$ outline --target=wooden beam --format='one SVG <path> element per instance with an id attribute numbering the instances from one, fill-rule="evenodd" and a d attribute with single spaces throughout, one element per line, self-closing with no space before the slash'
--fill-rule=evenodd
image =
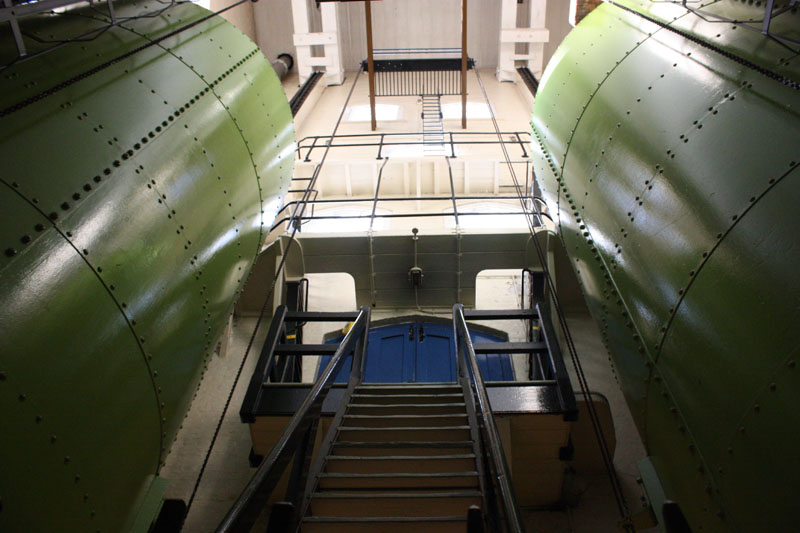
<path id="1" fill-rule="evenodd" d="M 372 131 L 377 130 L 375 100 L 375 90 L 373 46 L 372 27 L 371 5 L 369 0 L 365 0 L 366 35 L 367 39 L 368 68 L 369 90 L 371 121 L 371 127 Z"/>
<path id="2" fill-rule="evenodd" d="M 461 82 L 462 104 L 462 128 L 466 130 L 467 126 L 466 110 L 467 106 L 467 0 L 462 0 L 462 43 L 461 66 Z"/>

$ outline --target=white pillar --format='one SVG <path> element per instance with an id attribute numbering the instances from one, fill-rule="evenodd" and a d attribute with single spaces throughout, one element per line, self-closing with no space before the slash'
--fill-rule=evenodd
<path id="1" fill-rule="evenodd" d="M 339 85 L 343 83 L 344 79 L 344 70 L 342 64 L 342 53 L 340 45 L 340 39 L 338 19 L 339 17 L 339 2 L 327 2 L 321 4 L 322 28 L 324 34 L 332 35 L 336 38 L 324 45 L 326 64 L 326 79 L 327 85 Z"/>
<path id="2" fill-rule="evenodd" d="M 518 28 L 516 24 L 517 12 L 517 0 L 502 0 L 500 39 L 497 73 L 497 81 L 513 81 L 515 77 L 515 66 L 517 61 L 521 61 L 533 72 L 535 76 L 540 77 L 543 69 L 543 44 L 549 40 L 549 32 L 545 27 L 546 4 L 547 0 L 530 0 L 529 26 L 525 28 Z M 517 43 L 528 43 L 528 54 L 516 54 L 515 49 Z"/>
<path id="3" fill-rule="evenodd" d="M 549 32 L 546 28 L 546 8 L 547 0 L 531 0 L 530 11 L 529 27 L 535 30 L 539 30 L 539 41 L 529 43 L 529 52 L 528 67 L 537 79 L 540 80 L 543 72 L 544 66 L 543 62 L 544 54 L 544 44 L 549 41 Z"/>
<path id="4" fill-rule="evenodd" d="M 312 72 L 311 57 L 311 43 L 305 43 L 305 36 L 309 35 L 309 21 L 307 4 L 307 0 L 292 0 L 292 12 L 294 28 L 294 42 L 296 50 L 295 60 L 301 86 L 309 78 Z"/>
<path id="5" fill-rule="evenodd" d="M 334 2 L 321 3 L 322 32 L 310 33 L 309 28 L 309 21 L 307 0 L 292 0 L 292 11 L 294 26 L 294 44 L 296 48 L 296 62 L 301 85 L 306 81 L 316 67 L 324 67 L 326 74 L 326 84 L 331 85 L 342 84 L 344 77 L 342 56 L 341 52 L 338 25 L 338 3 Z M 316 45 L 323 45 L 325 53 L 325 57 L 311 57 L 311 47 Z"/>
<path id="6" fill-rule="evenodd" d="M 515 42 L 507 39 L 507 32 L 516 29 L 517 7 L 517 0 L 501 0 L 501 21 L 499 51 L 496 74 L 498 81 L 513 81 L 514 77 L 514 66 Z"/>

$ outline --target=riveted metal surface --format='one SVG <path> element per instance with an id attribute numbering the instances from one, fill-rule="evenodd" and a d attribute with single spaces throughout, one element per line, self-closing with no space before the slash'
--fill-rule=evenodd
<path id="1" fill-rule="evenodd" d="M 80 503 L 68 513 L 67 524 L 86 524 L 93 510 L 92 527 L 104 528 L 120 520 L 114 516 L 120 500 L 134 502 L 144 493 L 144 477 L 124 476 L 109 483 L 109 472 L 154 471 L 158 463 L 159 425 L 156 401 L 147 367 L 142 364 L 142 354 L 122 313 L 84 257 L 42 214 L 37 213 L 44 228 L 39 237 L 0 270 L 0 293 L 4 304 L 0 316 L 0 370 L 6 377 L 0 384 L 12 386 L 19 397 L 0 404 L 5 436 L 0 441 L 0 454 L 5 458 L 0 484 L 3 502 L 0 524 L 3 530 L 41 531 L 51 529 L 55 515 L 41 512 L 41 501 L 61 500 Z M 35 208 L 5 185 L 0 185 L 2 209 L 21 214 L 19 222 L 30 223 Z M 13 425 L 21 408 L 25 414 L 22 425 Z M 36 451 L 49 445 L 53 449 L 41 455 Z M 120 453 L 125 455 L 124 468 L 119 467 Z M 41 468 L 47 469 L 40 477 L 34 473 Z"/>
<path id="2" fill-rule="evenodd" d="M 218 16 L 147 48 L 149 42 L 209 14 L 193 4 L 176 4 L 154 17 L 127 19 L 143 13 L 144 3 L 115 3 L 120 23 L 93 40 L 73 44 L 7 69 L 0 81 L 6 111 L 0 120 L 0 170 L 3 226 L 0 295 L 6 304 L 0 313 L 0 370 L 36 400 L 76 474 L 66 488 L 46 474 L 29 476 L 43 456 L 22 453 L 38 437 L 22 428 L 10 430 L 14 442 L 2 444 L 18 461 L 19 475 L 0 477 L 0 529 L 23 530 L 35 518 L 35 530 L 127 530 L 179 428 L 207 362 L 257 254 L 292 174 L 293 134 L 290 111 L 280 83 L 254 44 Z M 51 16 L 24 22 L 55 37 L 79 33 L 81 29 L 53 24 Z M 87 9 L 80 18 L 89 29 L 103 16 Z M 249 129 L 239 127 L 233 108 L 251 118 Z M 26 89 L 6 100 L 6 87 Z M 37 513 L 43 504 L 60 512 Z M 99 64 L 107 64 L 102 70 L 82 75 Z M 17 406 L 4 401 L 1 413 Z M 132 49 L 140 51 L 114 62 Z"/>
<path id="3" fill-rule="evenodd" d="M 795 460 L 787 470 L 786 459 L 795 455 L 783 429 L 800 422 L 790 406 L 797 404 L 797 386 L 769 396 L 778 416 L 757 418 L 759 432 L 742 455 L 729 455 L 731 439 L 742 439 L 741 420 L 753 418 L 753 406 L 800 344 L 797 301 L 800 288 L 791 267 L 800 261 L 800 233 L 792 219 L 797 202 L 800 125 L 800 92 L 763 72 L 800 79 L 798 62 L 774 42 L 730 24 L 704 22 L 675 3 L 619 2 L 653 19 L 605 3 L 573 31 L 550 62 L 535 103 L 533 121 L 535 171 L 591 311 L 598 323 L 632 412 L 671 498 L 679 501 L 694 527 L 752 532 L 767 523 L 776 531 L 796 523 L 784 504 L 787 492 L 800 497 L 800 487 L 789 480 L 800 473 Z M 713 8 L 729 17 L 755 16 L 764 9 L 735 2 L 715 2 Z M 773 29 L 797 33 L 797 13 L 789 13 Z M 776 460 L 761 460 L 771 449 Z"/>

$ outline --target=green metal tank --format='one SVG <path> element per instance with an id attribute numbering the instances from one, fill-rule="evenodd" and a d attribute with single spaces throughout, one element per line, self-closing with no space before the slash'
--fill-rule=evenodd
<path id="1" fill-rule="evenodd" d="M 163 482 L 157 477 L 223 329 L 288 188 L 293 168 L 294 136 L 291 113 L 279 81 L 258 47 L 228 22 L 191 3 L 115 2 L 117 24 L 110 26 L 105 4 L 26 18 L 21 23 L 30 58 L 16 62 L 17 49 L 7 23 L 0 30 L 0 65 L 10 65 L 0 71 L 0 470 L 0 531 L 123 531 L 147 526 L 159 504 Z M 70 42 L 36 56 L 64 39 Z"/>
<path id="2" fill-rule="evenodd" d="M 725 0 L 687 3 L 703 13 L 689 11 L 678 2 L 622 1 L 603 3 L 571 32 L 549 63 L 538 92 L 532 120 L 536 176 L 591 311 L 612 358 L 614 368 L 667 498 L 677 502 L 694 531 L 800 531 L 796 502 L 800 500 L 800 457 L 797 447 L 800 424 L 800 266 L 800 55 L 800 16 L 795 5 L 772 20 L 769 37 L 723 18 L 761 22 L 767 2 Z M 778 0 L 774 12 L 789 6 Z"/>

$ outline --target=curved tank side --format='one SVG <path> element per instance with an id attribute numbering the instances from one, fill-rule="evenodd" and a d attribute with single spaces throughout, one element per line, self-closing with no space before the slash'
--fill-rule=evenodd
<path id="1" fill-rule="evenodd" d="M 800 528 L 800 521 L 790 502 L 800 499 L 800 464 L 792 433 L 800 424 L 800 370 L 795 367 L 800 354 L 800 275 L 800 233 L 796 209 L 800 202 L 800 91 L 792 85 L 800 81 L 800 60 L 775 41 L 732 24 L 704 21 L 676 3 L 633 0 L 602 4 L 573 30 L 551 60 L 539 89 L 532 120 L 535 173 L 594 318 L 598 322 L 617 375 L 650 456 L 671 499 L 678 501 L 695 531 L 785 531 Z M 759 18 L 765 8 L 733 0 L 708 4 L 705 9 L 736 19 Z M 800 13 L 795 9 L 773 20 L 772 30 L 800 41 Z"/>
<path id="2" fill-rule="evenodd" d="M 40 56 L 16 63 L 0 73 L 0 398 L 2 473 L 0 477 L 0 531 L 127 531 L 169 451 L 209 359 L 287 190 L 293 169 L 294 137 L 291 113 L 280 82 L 257 46 L 220 16 L 201 21 L 209 12 L 191 3 L 175 4 L 148 18 L 136 18 L 148 9 L 142 2 L 114 2 L 119 23 L 82 42 L 73 42 Z M 55 40 L 108 26 L 99 9 L 25 18 L 22 30 L 45 40 Z M 17 53 L 5 27 L 0 35 L 2 63 Z M 153 44 L 154 40 L 196 21 L 196 25 Z"/>

